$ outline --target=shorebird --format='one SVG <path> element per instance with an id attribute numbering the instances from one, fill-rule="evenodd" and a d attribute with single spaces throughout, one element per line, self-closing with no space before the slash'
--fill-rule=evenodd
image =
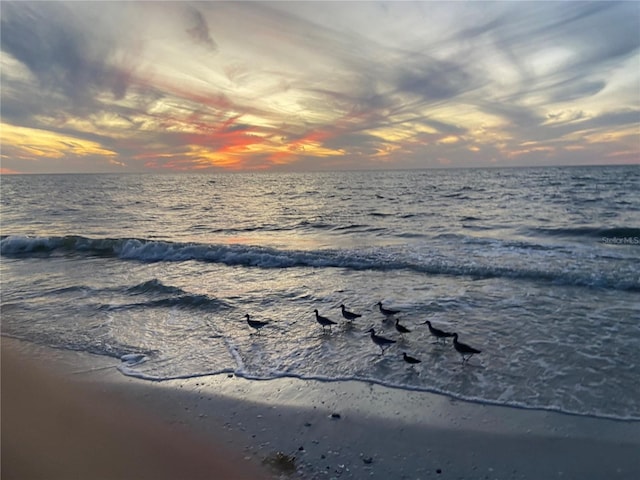
<path id="1" fill-rule="evenodd" d="M 392 316 L 400 312 L 396 310 L 388 309 L 383 307 L 382 302 L 378 302 L 377 304 L 381 313 L 388 317 L 388 316 Z"/>
<path id="2" fill-rule="evenodd" d="M 421 363 L 421 360 L 418 359 L 410 356 L 405 353 L 407 352 L 403 352 L 403 358 L 406 363 L 414 365 L 413 364 Z"/>
<path id="3" fill-rule="evenodd" d="M 472 355 L 481 353 L 481 351 L 461 342 L 458 342 L 458 334 L 453 332 L 453 343 L 454 347 L 461 355 L 463 360 L 462 363 L 466 363 Z"/>
<path id="4" fill-rule="evenodd" d="M 331 326 L 338 323 L 320 315 L 317 309 L 314 310 L 315 313 L 317 322 L 321 325 L 322 325 L 323 331 L 325 331 L 325 327 L 328 326 L 330 331 L 331 331 Z"/>
<path id="5" fill-rule="evenodd" d="M 372 328 L 367 331 L 370 335 L 373 342 L 381 348 L 381 355 L 383 355 L 386 348 L 397 342 L 396 341 L 380 336 L 376 334 L 374 329 Z"/>
<path id="6" fill-rule="evenodd" d="M 349 321 L 352 321 L 362 316 L 361 314 L 357 314 L 346 310 L 346 307 L 342 304 L 341 303 L 340 307 L 342 311 L 342 314 L 345 319 Z"/>
<path id="7" fill-rule="evenodd" d="M 429 330 L 431 334 L 431 335 L 435 337 L 437 342 L 441 340 L 443 340 L 446 344 L 446 338 L 451 337 L 453 337 L 454 333 L 444 331 L 440 329 L 433 327 L 430 321 L 426 320 L 423 324 L 429 325 L 428 326 Z"/>
<path id="8" fill-rule="evenodd" d="M 395 327 L 396 329 L 400 334 L 409 333 L 411 332 L 411 330 L 404 326 L 400 324 L 399 323 L 399 318 L 396 318 Z"/>
<path id="9" fill-rule="evenodd" d="M 249 314 L 245 315 L 248 325 L 256 330 L 257 333 L 259 333 L 261 329 L 269 323 L 269 322 L 254 320 L 251 319 Z"/>

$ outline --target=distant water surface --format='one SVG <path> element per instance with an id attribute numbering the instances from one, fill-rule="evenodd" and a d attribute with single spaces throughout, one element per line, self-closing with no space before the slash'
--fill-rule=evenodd
<path id="1" fill-rule="evenodd" d="M 2 334 L 38 343 L 121 358 L 122 373 L 154 380 L 232 372 L 248 378 L 298 377 L 305 379 L 370 381 L 398 388 L 436 392 L 466 400 L 639 421 L 640 417 L 640 166 L 618 167 L 441 170 L 280 174 L 157 175 L 51 175 L 3 176 L 1 187 L 1 238 Z M 423 322 L 428 319 L 442 329 L 458 332 L 462 341 L 483 350 L 464 367 L 452 345 L 436 345 Z M 402 337 L 377 309 L 378 302 L 399 310 L 401 323 L 413 331 Z M 372 327 L 397 341 L 383 356 L 364 331 Z M 316 309 L 340 324 L 324 335 L 312 312 Z M 243 315 L 272 322 L 258 335 L 252 335 Z M 339 305 L 363 315 L 351 325 L 342 320 Z M 423 362 L 414 368 L 402 362 L 403 350 Z"/>

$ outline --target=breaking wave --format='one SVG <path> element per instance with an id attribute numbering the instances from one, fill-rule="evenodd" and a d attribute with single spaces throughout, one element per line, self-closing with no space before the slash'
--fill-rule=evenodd
<path id="1" fill-rule="evenodd" d="M 530 263 L 526 269 L 521 266 L 497 265 L 492 261 L 478 262 L 460 261 L 431 254 L 418 254 L 381 247 L 366 249 L 285 250 L 268 247 L 226 244 L 206 244 L 157 241 L 134 238 L 113 238 L 93 239 L 81 236 L 55 236 L 47 237 L 3 236 L 0 241 L 0 252 L 3 256 L 14 257 L 53 255 L 60 254 L 111 257 L 123 260 L 146 262 L 176 262 L 193 261 L 217 263 L 233 266 L 264 268 L 282 268 L 313 267 L 384 271 L 405 270 L 432 275 L 466 276 L 479 279 L 490 278 L 510 278 L 524 280 L 548 282 L 553 284 L 635 291 L 640 291 L 640 280 L 631 265 L 614 273 L 589 271 L 578 268 L 553 267 L 544 263 Z M 505 255 L 515 249 L 531 253 L 540 250 L 553 250 L 555 247 L 521 242 L 487 241 L 471 238 L 466 243 L 484 244 L 497 251 L 504 250 Z M 168 289 L 164 293 L 184 294 L 154 281 L 133 287 L 133 293 Z M 607 234 L 628 236 L 636 232 L 636 229 L 610 229 Z M 602 230 L 586 230 L 591 235 L 602 235 Z M 451 240 L 462 242 L 467 240 L 457 237 Z M 190 299 L 197 304 L 201 299 Z"/>

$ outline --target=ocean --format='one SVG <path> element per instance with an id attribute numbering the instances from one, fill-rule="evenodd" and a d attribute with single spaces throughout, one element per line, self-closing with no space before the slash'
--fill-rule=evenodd
<path id="1" fill-rule="evenodd" d="M 356 380 L 401 389 L 439 393 L 460 400 L 632 421 L 640 421 L 640 166 L 614 166 L 287 173 L 33 175 L 1 176 L 1 334 L 43 345 L 113 357 L 121 373 L 152 381 L 222 374 L 260 380 L 287 377 L 325 381 Z M 424 322 L 459 335 L 459 340 L 483 351 L 464 364 L 450 342 L 436 344 Z M 377 302 L 400 311 L 396 316 L 411 332 L 401 335 L 378 309 Z M 382 354 L 366 332 L 371 328 L 396 342 Z M 314 309 L 338 323 L 328 332 L 316 322 Z M 257 334 L 246 324 L 245 315 L 270 323 Z M 340 305 L 363 316 L 350 323 L 342 318 Z M 422 361 L 413 367 L 403 361 L 402 351 Z"/>

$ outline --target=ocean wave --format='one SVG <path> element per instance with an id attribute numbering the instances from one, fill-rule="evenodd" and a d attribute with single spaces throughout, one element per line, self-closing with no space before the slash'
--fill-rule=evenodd
<path id="1" fill-rule="evenodd" d="M 546 236 L 565 237 L 583 238 L 592 239 L 617 239 L 634 238 L 638 239 L 637 245 L 640 245 L 640 228 L 626 227 L 611 227 L 607 228 L 597 227 L 575 227 L 571 228 L 538 228 L 528 229 L 532 233 Z"/>
<path id="2" fill-rule="evenodd" d="M 222 307 L 227 307 L 226 303 L 216 299 L 212 299 L 205 295 L 180 295 L 182 296 L 149 300 L 147 301 L 121 304 L 104 304 L 97 307 L 99 310 L 108 311 L 117 311 L 135 309 L 160 308 L 167 308 L 176 307 L 192 309 L 217 310 Z"/>
<path id="3" fill-rule="evenodd" d="M 186 295 L 186 292 L 181 288 L 170 286 L 165 285 L 159 280 L 155 278 L 127 288 L 126 289 L 126 293 L 137 294 L 143 294 L 152 293 L 165 294 Z"/>
<path id="4" fill-rule="evenodd" d="M 166 285 L 159 280 L 155 278 L 135 285 L 123 288 L 122 291 L 127 295 L 136 295 L 159 296 L 162 298 L 152 298 L 144 301 L 138 302 L 119 304 L 103 304 L 97 308 L 101 310 L 114 311 L 144 308 L 167 308 L 176 307 L 190 309 L 200 309 L 209 311 L 230 308 L 227 303 L 219 299 L 202 294 L 196 294 L 190 293 L 178 287 Z"/>
<path id="5" fill-rule="evenodd" d="M 441 258 L 434 255 L 418 255 L 379 249 L 328 249 L 307 251 L 295 250 L 281 250 L 274 248 L 248 245 L 206 244 L 159 241 L 131 238 L 109 239 L 92 239 L 80 236 L 42 237 L 3 236 L 0 241 L 0 254 L 7 256 L 22 256 L 62 253 L 108 256 L 124 260 L 147 262 L 171 262 L 194 261 L 217 263 L 233 266 L 264 268 L 287 268 L 306 267 L 385 271 L 407 270 L 430 275 L 466 276 L 479 279 L 496 278 L 507 278 L 548 282 L 554 284 L 636 291 L 640 291 L 640 283 L 635 272 L 616 272 L 616 276 L 601 271 L 554 269 L 543 263 L 527 267 L 495 264 L 495 262 L 472 262 Z M 504 248 L 505 252 L 520 248 L 529 252 L 553 250 L 557 248 L 520 242 L 504 242 L 494 239 L 476 239 L 492 248 Z M 626 229 L 617 233 L 626 235 L 634 229 Z M 133 288 L 150 288 L 146 285 Z M 152 288 L 163 288 L 157 284 Z"/>

